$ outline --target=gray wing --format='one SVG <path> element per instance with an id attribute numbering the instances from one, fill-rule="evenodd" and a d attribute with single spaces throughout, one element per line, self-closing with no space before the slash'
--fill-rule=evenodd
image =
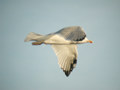
<path id="1" fill-rule="evenodd" d="M 77 46 L 75 45 L 52 45 L 52 47 L 56 54 L 58 58 L 58 63 L 61 68 L 62 70 L 63 68 L 63 72 L 64 71 L 66 76 L 70 76 L 69 75 L 73 69 L 74 68 L 75 68 L 77 61 Z"/>
<path id="2" fill-rule="evenodd" d="M 64 28 L 54 34 L 58 34 L 64 37 L 65 39 L 73 41 L 82 41 L 86 36 L 86 35 L 82 28 L 78 26 L 74 26 L 70 27 Z"/>

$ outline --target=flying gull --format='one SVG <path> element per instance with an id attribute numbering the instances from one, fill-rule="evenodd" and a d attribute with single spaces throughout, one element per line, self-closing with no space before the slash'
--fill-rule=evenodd
<path id="1" fill-rule="evenodd" d="M 31 45 L 36 45 L 47 44 L 51 45 L 56 54 L 58 58 L 58 63 L 60 67 L 64 72 L 66 76 L 70 76 L 69 75 L 73 69 L 74 68 L 75 68 L 77 61 L 78 52 L 77 51 L 77 44 L 90 43 L 92 43 L 92 41 L 87 39 L 86 35 L 82 28 L 79 26 L 70 26 L 72 27 L 67 27 L 60 30 L 54 33 L 53 33 L 46 35 L 37 34 L 32 32 L 28 34 L 24 41 L 26 42 L 31 41 L 36 41 L 31 43 L 33 44 Z"/>

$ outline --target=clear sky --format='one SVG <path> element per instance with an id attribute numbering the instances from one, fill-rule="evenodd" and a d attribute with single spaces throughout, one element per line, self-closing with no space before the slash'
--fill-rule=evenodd
<path id="1" fill-rule="evenodd" d="M 0 90 L 120 90 L 120 31 L 120 0 L 0 0 Z M 78 62 L 76 68 L 72 72 L 69 77 L 66 77 L 62 70 L 59 67 L 57 60 L 57 58 L 50 45 L 32 46 L 31 43 L 24 43 L 24 39 L 29 32 L 34 32 L 42 34 L 48 34 L 59 30 L 64 27 L 68 27 L 69 26 L 82 26 L 87 35 L 87 38 L 93 41 L 93 44 L 83 44 L 78 46 Z"/>

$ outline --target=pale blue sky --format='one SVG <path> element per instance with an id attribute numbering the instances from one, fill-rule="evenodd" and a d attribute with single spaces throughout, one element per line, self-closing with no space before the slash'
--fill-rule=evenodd
<path id="1" fill-rule="evenodd" d="M 120 39 L 120 0 L 0 0 L 0 90 L 120 90 L 120 42 L 119 37 Z M 24 43 L 24 39 L 29 32 L 34 32 L 42 34 L 46 34 L 57 31 L 64 27 L 71 26 L 75 26 L 75 25 L 83 27 L 87 35 L 88 39 L 95 41 L 93 44 L 83 44 L 78 46 L 78 62 L 76 67 L 70 75 L 69 77 L 66 77 L 62 70 L 58 67 L 57 58 L 50 45 L 46 45 L 36 46 L 32 46 L 31 43 Z"/>

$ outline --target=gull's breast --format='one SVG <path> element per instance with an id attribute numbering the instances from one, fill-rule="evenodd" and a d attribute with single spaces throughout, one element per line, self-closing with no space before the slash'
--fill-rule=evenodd
<path id="1" fill-rule="evenodd" d="M 56 34 L 54 35 L 48 39 L 43 42 L 46 44 L 70 44 L 71 41 L 69 40 L 67 40 L 63 37 L 59 35 Z"/>

